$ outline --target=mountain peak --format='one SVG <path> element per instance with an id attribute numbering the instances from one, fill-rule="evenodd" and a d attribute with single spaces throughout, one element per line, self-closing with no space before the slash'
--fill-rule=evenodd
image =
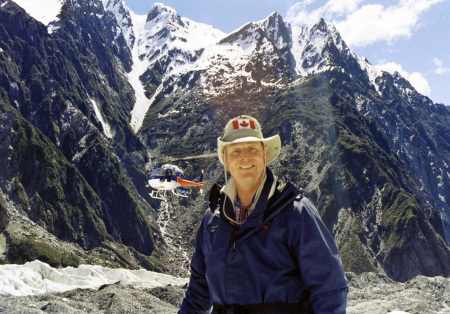
<path id="1" fill-rule="evenodd" d="M 336 68 L 346 68 L 346 70 L 356 74 L 360 69 L 357 63 L 355 55 L 351 52 L 342 39 L 339 33 L 333 25 L 326 22 L 323 18 L 319 18 L 315 23 L 308 25 L 303 25 L 293 28 L 293 34 L 294 40 L 293 47 L 293 51 L 296 61 L 298 74 L 305 75 L 309 73 L 317 73 Z"/>
<path id="2" fill-rule="evenodd" d="M 319 18 L 316 22 L 310 25 L 310 33 L 314 33 L 333 34 L 337 34 L 340 38 L 340 36 L 335 27 L 332 25 L 326 22 L 325 21 L 323 18 Z"/>
<path id="3" fill-rule="evenodd" d="M 127 43 L 130 48 L 134 46 L 135 38 L 130 10 L 126 5 L 123 0 L 102 0 L 103 4 L 105 10 L 111 12 L 114 16 L 118 24 Z"/>
<path id="4" fill-rule="evenodd" d="M 272 28 L 277 29 L 280 27 L 284 28 L 285 26 L 290 24 L 284 22 L 283 18 L 276 12 L 272 12 L 266 19 L 256 24 L 259 24 L 261 28 L 265 29 L 266 30 Z"/>
<path id="5" fill-rule="evenodd" d="M 316 25 L 322 26 L 323 27 L 327 27 L 327 23 L 325 21 L 321 16 L 315 24 Z"/>
<path id="6" fill-rule="evenodd" d="M 275 11 L 273 12 L 268 16 L 266 20 L 277 19 L 282 19 L 281 15 L 277 12 Z"/>
<path id="7" fill-rule="evenodd" d="M 291 38 L 291 28 L 289 23 L 284 22 L 283 18 L 276 12 L 271 13 L 262 24 L 266 34 L 268 38 L 270 38 L 276 45 L 278 49 L 282 49 L 284 47 L 290 46 Z"/>
<path id="8" fill-rule="evenodd" d="M 220 44 L 227 43 L 239 43 L 245 50 L 249 47 L 254 47 L 255 43 L 265 39 L 270 41 L 277 49 L 282 49 L 290 46 L 291 36 L 291 31 L 290 24 L 284 22 L 281 16 L 276 12 L 272 12 L 266 19 L 256 22 L 250 22 L 246 24 L 220 41 Z"/>
<path id="9" fill-rule="evenodd" d="M 147 15 L 147 19 L 146 22 L 154 21 L 155 19 L 158 20 L 162 18 L 166 19 L 167 20 L 171 20 L 176 21 L 182 24 L 181 18 L 174 8 L 172 8 L 161 3 L 155 3 L 150 9 Z"/>

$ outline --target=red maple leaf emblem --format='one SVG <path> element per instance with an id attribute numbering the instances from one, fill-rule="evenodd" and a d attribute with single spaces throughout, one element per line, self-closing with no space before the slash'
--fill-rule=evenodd
<path id="1" fill-rule="evenodd" d="M 245 120 L 243 120 L 240 125 L 243 127 L 248 127 L 249 125 L 249 123 Z"/>

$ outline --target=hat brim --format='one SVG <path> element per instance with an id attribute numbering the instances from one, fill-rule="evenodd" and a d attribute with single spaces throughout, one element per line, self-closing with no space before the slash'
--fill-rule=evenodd
<path id="1" fill-rule="evenodd" d="M 255 137 L 244 137 L 228 142 L 223 141 L 221 137 L 217 138 L 218 150 L 218 157 L 221 163 L 224 164 L 222 155 L 224 150 L 225 146 L 236 143 L 249 142 L 257 141 L 264 142 L 265 146 L 269 148 L 268 155 L 268 163 L 269 163 L 276 159 L 280 153 L 281 147 L 281 140 L 279 136 L 280 135 L 276 135 L 268 138 L 263 138 L 263 139 Z"/>

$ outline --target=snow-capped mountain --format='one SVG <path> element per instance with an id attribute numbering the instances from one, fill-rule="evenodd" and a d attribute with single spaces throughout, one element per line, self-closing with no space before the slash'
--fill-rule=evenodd
<path id="1" fill-rule="evenodd" d="M 176 11 L 159 3 L 153 5 L 146 16 L 137 15 L 131 12 L 122 0 L 103 0 L 104 8 L 113 12 L 132 53 L 134 66 L 128 77 L 135 88 L 137 101 L 132 112 L 131 124 L 136 131 L 140 128 L 144 117 L 153 100 L 152 95 L 156 96 L 162 89 L 160 79 L 186 71 L 194 63 L 205 48 L 214 44 L 225 35 L 222 32 L 208 25 L 197 23 L 186 18 L 180 17 Z"/>
<path id="2" fill-rule="evenodd" d="M 0 100 L 1 104 L 0 143 L 0 230 L 8 242 L 5 246 L 6 257 L 12 260 L 27 260 L 43 245 L 54 265 L 74 265 L 87 262 L 163 270 L 185 275 L 196 227 L 207 205 L 207 198 L 194 192 L 191 199 L 173 199 L 167 205 L 151 200 L 145 186 L 147 171 L 158 165 L 157 156 L 181 157 L 213 152 L 226 121 L 239 114 L 250 114 L 261 120 L 265 135 L 281 134 L 283 147 L 279 159 L 271 166 L 279 176 L 298 185 L 317 206 L 324 221 L 336 239 L 346 270 L 356 272 L 384 272 L 393 279 L 405 281 L 419 274 L 450 276 L 450 110 L 420 94 L 400 75 L 381 71 L 351 51 L 333 25 L 321 19 L 312 24 L 293 28 L 276 12 L 261 21 L 251 22 L 228 34 L 180 16 L 171 8 L 159 3 L 152 5 L 147 15 L 139 16 L 130 11 L 123 0 L 53 0 L 56 14 L 45 20 L 20 7 L 20 1 L 0 0 Z M 217 160 L 180 162 L 188 177 L 195 177 L 204 167 L 208 185 L 223 180 L 223 170 Z M 61 256 L 60 249 L 74 255 Z M 160 261 L 172 261 L 168 266 Z"/>
<path id="3" fill-rule="evenodd" d="M 8 239 L 6 251 L 12 253 L 16 247 L 18 255 L 7 257 L 12 261 L 25 253 L 52 255 L 51 264 L 72 265 L 88 260 L 114 265 L 132 262 L 134 268 L 143 263 L 153 264 L 147 257 L 154 249 L 158 231 L 152 224 L 157 218 L 144 184 L 146 175 L 140 163 L 147 158 L 146 150 L 129 125 L 135 97 L 126 73 L 131 70 L 132 60 L 130 51 L 113 15 L 105 11 L 101 1 L 64 1 L 51 32 L 49 27 L 35 19 L 13 1 L 2 1 L 0 6 L 1 38 L 1 103 L 2 119 L 0 124 L 2 148 L 1 206 L 2 234 Z M 47 237 L 46 233 L 73 245 L 66 245 Z M 121 258 L 110 257 L 112 247 Z"/>
<path id="4" fill-rule="evenodd" d="M 318 73 L 331 70 L 334 68 L 343 68 L 343 64 L 335 59 L 344 55 L 346 59 L 354 60 L 355 57 L 345 44 L 335 28 L 322 19 L 313 25 L 305 25 L 295 28 L 294 33 L 293 51 L 293 55 L 296 56 L 296 67 L 298 74 L 303 75 Z"/>
<path id="5" fill-rule="evenodd" d="M 120 28 L 116 30 L 117 34 L 121 34 L 124 36 L 128 46 L 131 50 L 133 48 L 136 40 L 136 36 L 134 30 L 134 26 L 133 22 L 132 17 L 135 14 L 127 8 L 122 0 L 102 0 L 102 3 L 106 12 L 111 12 L 116 20 L 117 24 Z"/>

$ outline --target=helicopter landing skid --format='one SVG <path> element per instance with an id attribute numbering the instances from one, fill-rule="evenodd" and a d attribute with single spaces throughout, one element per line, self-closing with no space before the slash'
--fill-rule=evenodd
<path id="1" fill-rule="evenodd" d="M 161 200 L 165 202 L 167 202 L 166 194 L 166 190 L 155 190 L 148 194 L 152 197 L 152 198 Z"/>
<path id="2" fill-rule="evenodd" d="M 183 197 L 187 198 L 188 196 L 188 195 L 181 193 L 177 192 L 174 190 L 172 190 L 172 193 L 177 196 L 182 197 Z"/>
<path id="3" fill-rule="evenodd" d="M 155 190 L 148 194 L 152 197 L 152 198 L 161 200 L 165 202 L 167 202 L 167 199 L 166 194 L 167 190 Z M 174 190 L 170 191 L 176 196 L 188 198 L 188 195 L 179 193 Z"/>

